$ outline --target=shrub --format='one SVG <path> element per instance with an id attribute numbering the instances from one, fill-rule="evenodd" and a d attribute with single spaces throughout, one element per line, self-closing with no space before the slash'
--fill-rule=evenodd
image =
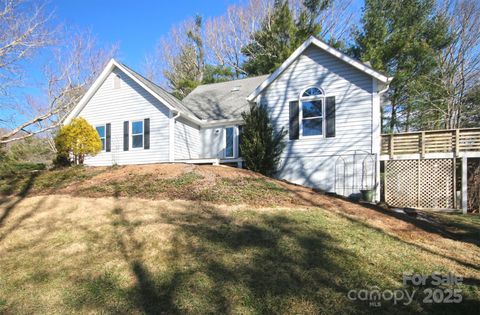
<path id="1" fill-rule="evenodd" d="M 280 159 L 280 155 L 285 147 L 283 140 L 286 134 L 283 128 L 276 134 L 271 122 L 271 120 L 265 107 L 252 104 L 249 111 L 241 114 L 245 122 L 241 136 L 240 150 L 245 161 L 245 165 L 247 169 L 258 172 L 267 176 L 272 176 L 276 171 Z"/>
<path id="2" fill-rule="evenodd" d="M 6 149 L 8 155 L 11 159 L 20 163 L 47 163 L 51 161 L 55 154 L 49 143 L 48 137 L 34 136 L 25 139 L 19 140 L 9 144 Z"/>
<path id="3" fill-rule="evenodd" d="M 75 164 L 83 164 L 85 156 L 89 155 L 93 156 L 100 152 L 102 145 L 100 138 L 96 130 L 83 118 L 74 118 L 70 124 L 62 127 L 59 131 L 55 139 L 55 144 L 57 151 L 57 157 L 55 161 L 58 163 L 63 163 L 67 160 L 72 162 Z"/>
<path id="4" fill-rule="evenodd" d="M 68 155 L 69 154 L 62 153 L 58 153 L 53 161 L 53 163 L 54 167 L 58 168 L 71 166 L 71 161 Z"/>

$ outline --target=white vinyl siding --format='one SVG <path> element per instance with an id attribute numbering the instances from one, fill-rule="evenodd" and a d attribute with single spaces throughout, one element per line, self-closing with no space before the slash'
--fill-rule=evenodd
<path id="1" fill-rule="evenodd" d="M 148 92 L 116 68 L 106 79 L 79 114 L 79 116 L 85 118 L 92 126 L 101 125 L 107 122 L 111 123 L 111 152 L 102 152 L 94 157 L 89 157 L 85 160 L 85 164 L 94 166 L 120 164 L 142 164 L 164 162 L 169 161 L 169 109 Z M 142 121 L 146 118 L 150 118 L 150 149 L 135 149 L 123 150 L 123 129 L 124 121 L 129 121 L 129 126 L 134 121 Z M 119 88 L 115 90 L 113 80 L 117 74 L 121 81 Z M 129 129 L 129 147 L 132 147 L 132 133 Z"/>
<path id="2" fill-rule="evenodd" d="M 188 123 L 178 119 L 175 123 L 175 138 L 174 142 L 175 150 L 175 160 L 195 159 L 199 158 L 200 146 L 200 132 L 198 128 Z"/>
<path id="3" fill-rule="evenodd" d="M 221 126 L 209 128 L 205 128 L 200 130 L 201 145 L 200 156 L 202 158 L 218 158 L 222 159 L 227 158 L 232 158 L 232 156 L 228 156 L 226 149 L 226 128 L 233 128 L 233 156 L 234 158 L 238 157 L 238 126 Z"/>
<path id="4" fill-rule="evenodd" d="M 259 99 L 261 103 L 266 105 L 271 115 L 274 126 L 277 131 L 289 129 L 289 101 L 298 101 L 302 92 L 309 87 L 318 87 L 322 89 L 326 97 L 334 96 L 336 104 L 336 136 L 331 138 L 319 137 L 302 137 L 297 140 L 288 140 L 288 134 L 286 138 L 286 146 L 282 156 L 281 166 L 278 176 L 296 183 L 331 191 L 335 191 L 335 162 L 339 155 L 350 161 L 355 154 L 362 154 L 372 152 L 372 78 L 348 64 L 316 47 L 310 47 L 295 61 L 269 86 L 262 93 Z"/>

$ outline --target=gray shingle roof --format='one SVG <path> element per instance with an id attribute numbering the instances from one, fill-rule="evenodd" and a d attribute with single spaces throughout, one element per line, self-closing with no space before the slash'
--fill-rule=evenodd
<path id="1" fill-rule="evenodd" d="M 184 106 L 182 102 L 162 88 L 146 78 L 135 71 L 124 64 L 121 65 L 125 67 L 126 71 L 127 70 L 140 81 L 171 105 L 180 111 L 186 113 L 190 115 L 195 116 L 190 109 Z"/>
<path id="2" fill-rule="evenodd" d="M 196 88 L 186 97 L 182 101 L 185 106 L 198 117 L 202 119 L 212 120 L 241 118 L 241 113 L 248 109 L 249 104 L 246 98 L 259 85 L 269 76 L 267 75 L 260 76 L 212 84 L 201 85 Z"/>
<path id="3" fill-rule="evenodd" d="M 127 66 L 124 64 L 121 65 L 136 78 L 171 105 L 180 111 L 203 120 L 236 119 L 241 117 L 241 113 L 248 109 L 249 104 L 246 98 L 259 85 L 269 76 L 267 75 L 254 77 L 224 82 L 201 85 L 196 88 L 186 97 L 181 101 L 159 86 Z"/>

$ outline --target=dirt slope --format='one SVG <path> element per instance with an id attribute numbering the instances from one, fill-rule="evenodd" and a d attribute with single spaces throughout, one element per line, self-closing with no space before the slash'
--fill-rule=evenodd
<path id="1" fill-rule="evenodd" d="M 154 164 L 147 165 L 124 166 L 97 168 L 75 168 L 63 170 L 42 172 L 28 178 L 10 179 L 11 191 L 19 191 L 23 195 L 39 195 L 62 194 L 75 196 L 96 198 L 103 197 L 122 197 L 158 200 L 189 200 L 201 203 L 227 205 L 248 205 L 252 207 L 319 207 L 386 232 L 405 241 L 449 258 L 467 261 L 472 264 L 480 265 L 479 238 L 474 238 L 465 232 L 472 226 L 456 226 L 454 231 L 448 229 L 443 225 L 439 225 L 402 215 L 373 206 L 369 207 L 340 198 L 319 193 L 308 188 L 269 178 L 247 170 L 218 166 L 200 166 L 184 164 Z"/>

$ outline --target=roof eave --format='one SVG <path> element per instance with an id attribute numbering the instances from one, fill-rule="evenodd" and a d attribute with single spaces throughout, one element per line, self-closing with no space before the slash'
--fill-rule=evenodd
<path id="1" fill-rule="evenodd" d="M 312 44 L 336 57 L 369 75 L 381 82 L 387 84 L 391 82 L 392 78 L 386 76 L 360 62 L 348 56 L 311 35 L 306 41 L 293 52 L 287 60 L 278 68 L 263 82 L 247 97 L 247 101 L 254 101 L 259 94 L 267 87 L 282 73 Z"/>

